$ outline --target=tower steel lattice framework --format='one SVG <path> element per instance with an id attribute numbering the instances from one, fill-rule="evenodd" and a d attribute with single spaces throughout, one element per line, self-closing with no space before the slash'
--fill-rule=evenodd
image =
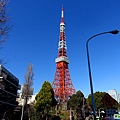
<path id="1" fill-rule="evenodd" d="M 62 13 L 60 25 L 60 34 L 58 46 L 58 56 L 55 60 L 56 64 L 56 70 L 54 78 L 52 85 L 54 91 L 55 97 L 59 102 L 66 102 L 71 95 L 76 93 L 76 92 L 73 85 L 71 80 L 68 66 L 69 62 L 69 60 L 67 56 L 67 48 L 66 41 L 65 30 L 64 15 L 64 9 L 62 6 Z"/>

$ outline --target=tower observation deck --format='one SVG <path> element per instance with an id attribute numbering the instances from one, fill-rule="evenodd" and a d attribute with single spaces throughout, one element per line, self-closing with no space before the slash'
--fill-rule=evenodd
<path id="1" fill-rule="evenodd" d="M 60 25 L 60 34 L 58 46 L 58 56 L 55 60 L 56 64 L 56 70 L 54 78 L 52 85 L 54 91 L 55 97 L 56 98 L 58 102 L 66 102 L 72 94 L 75 94 L 76 92 L 73 85 L 71 80 L 68 66 L 69 62 L 69 60 L 67 56 L 67 48 L 66 41 L 65 30 L 64 15 L 64 9 L 62 6 L 62 13 Z"/>

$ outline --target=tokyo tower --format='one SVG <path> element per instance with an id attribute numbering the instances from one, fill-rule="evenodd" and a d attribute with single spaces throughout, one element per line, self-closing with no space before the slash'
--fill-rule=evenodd
<path id="1" fill-rule="evenodd" d="M 69 62 L 69 60 L 67 56 L 67 48 L 66 41 L 65 30 L 64 15 L 64 9 L 62 6 L 62 12 L 60 26 L 60 34 L 58 46 L 58 56 L 55 60 L 56 64 L 56 70 L 54 78 L 52 85 L 54 91 L 55 97 L 58 100 L 56 101 L 62 102 L 66 102 L 72 94 L 75 94 L 76 92 L 74 88 L 71 80 L 68 66 Z"/>

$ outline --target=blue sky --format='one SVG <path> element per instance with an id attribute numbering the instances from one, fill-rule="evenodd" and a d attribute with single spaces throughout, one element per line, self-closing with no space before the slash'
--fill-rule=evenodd
<path id="1" fill-rule="evenodd" d="M 20 80 L 20 84 L 24 84 L 24 76 L 27 70 L 28 63 L 33 63 L 34 79 L 34 83 L 33 85 L 34 89 L 34 93 L 39 91 L 44 81 L 47 80 L 52 83 L 54 76 L 56 68 L 55 59 L 58 53 L 59 31 L 59 26 L 61 19 L 61 9 L 63 3 L 65 12 L 64 15 L 65 19 L 66 31 L 65 30 L 67 45 L 67 54 L 70 61 L 69 67 L 70 75 L 76 91 L 81 90 L 86 97 L 90 93 L 90 89 L 88 71 L 86 52 L 86 48 L 85 47 L 87 39 L 95 34 L 106 31 L 109 31 L 115 29 L 120 29 L 120 0 L 68 0 L 18 0 L 11 0 L 8 5 L 9 14 L 11 18 L 10 24 L 14 27 L 11 29 L 8 41 L 4 44 L 3 48 L 0 53 L 2 57 L 6 57 L 8 59 L 9 63 L 4 66 L 11 72 Z M 120 89 L 119 85 L 120 81 L 120 34 L 116 35 L 107 34 L 95 38 L 90 41 L 89 46 L 90 58 L 91 62 L 91 66 L 93 81 L 94 92 L 98 91 L 102 91 L 107 92 L 108 90 L 115 89 L 120 93 Z"/>

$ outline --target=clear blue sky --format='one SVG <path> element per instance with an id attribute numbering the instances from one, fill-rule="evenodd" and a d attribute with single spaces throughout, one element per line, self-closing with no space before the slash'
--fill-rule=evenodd
<path id="1" fill-rule="evenodd" d="M 4 44 L 3 48 L 0 53 L 2 57 L 6 57 L 10 62 L 4 66 L 11 72 L 20 80 L 20 84 L 24 84 L 24 76 L 27 70 L 28 63 L 32 63 L 35 76 L 34 77 L 34 93 L 39 91 L 44 81 L 47 80 L 52 83 L 54 76 L 56 68 L 55 59 L 58 53 L 59 29 L 59 24 L 61 20 L 61 12 L 62 4 L 64 4 L 65 15 L 65 19 L 66 31 L 65 30 L 67 45 L 67 51 L 68 57 L 70 61 L 69 68 L 72 81 L 76 90 L 81 90 L 86 97 L 90 93 L 90 89 L 88 71 L 86 52 L 85 46 L 87 39 L 93 35 L 101 32 L 108 31 L 115 29 L 120 29 L 120 0 L 16 0 L 11 0 L 8 6 L 9 13 L 11 17 L 11 21 L 10 22 L 13 26 L 10 32 L 9 40 Z M 90 41 L 89 47 L 92 73 L 93 81 L 94 92 L 98 91 L 102 91 L 107 92 L 108 90 L 115 89 L 120 93 L 120 32 L 118 35 L 114 35 L 108 34 L 100 36 L 95 38 Z"/>

